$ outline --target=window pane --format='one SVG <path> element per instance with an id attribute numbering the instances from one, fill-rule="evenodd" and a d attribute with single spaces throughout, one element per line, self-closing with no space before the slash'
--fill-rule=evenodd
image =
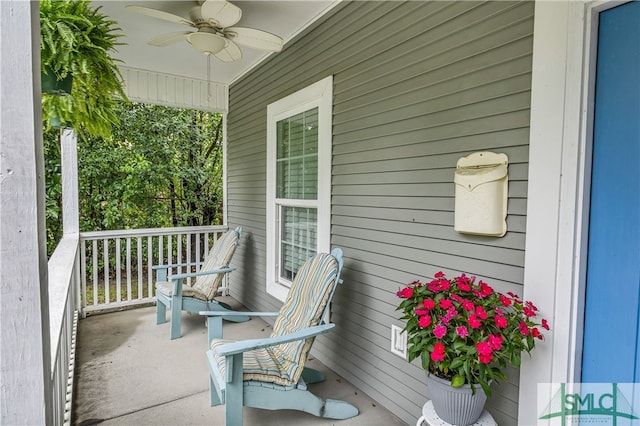
<path id="1" fill-rule="evenodd" d="M 281 277 L 292 281 L 300 266 L 309 258 L 316 254 L 317 216 L 317 212 L 315 208 L 281 207 L 282 217 L 281 223 L 282 227 L 281 232 L 282 234 L 280 256 L 280 273 Z"/>
<path id="2" fill-rule="evenodd" d="M 318 147 L 318 109 L 315 108 L 279 121 L 277 123 L 276 194 L 276 198 L 295 199 L 317 199 Z"/>
<path id="3" fill-rule="evenodd" d="M 277 158 L 285 158 L 289 156 L 288 150 L 289 130 L 288 121 L 284 120 L 277 122 Z"/>

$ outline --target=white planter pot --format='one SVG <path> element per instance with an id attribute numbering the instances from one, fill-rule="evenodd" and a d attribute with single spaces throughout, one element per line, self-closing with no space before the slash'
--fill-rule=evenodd
<path id="1" fill-rule="evenodd" d="M 466 426 L 470 425 L 476 422 L 483 412 L 487 398 L 482 388 L 478 385 L 475 386 L 475 393 L 473 393 L 470 385 L 464 385 L 460 387 L 452 387 L 450 381 L 442 379 L 431 374 L 427 374 L 427 383 L 432 402 L 437 415 L 443 420 L 453 425 Z"/>

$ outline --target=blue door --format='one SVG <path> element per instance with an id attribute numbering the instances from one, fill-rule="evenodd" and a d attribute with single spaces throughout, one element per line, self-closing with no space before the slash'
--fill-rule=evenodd
<path id="1" fill-rule="evenodd" d="M 584 335 L 582 382 L 640 382 L 640 308 L 640 96 L 640 2 L 630 2 L 600 13 L 596 83 L 593 156 Z"/>

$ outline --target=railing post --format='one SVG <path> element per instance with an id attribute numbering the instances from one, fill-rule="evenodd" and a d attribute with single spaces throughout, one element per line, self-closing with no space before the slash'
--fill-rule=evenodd
<path id="1" fill-rule="evenodd" d="M 78 190 L 78 171 L 77 148 L 77 138 L 74 129 L 62 129 L 60 138 L 61 144 L 62 204 L 63 234 L 77 234 L 79 231 L 79 213 Z"/>

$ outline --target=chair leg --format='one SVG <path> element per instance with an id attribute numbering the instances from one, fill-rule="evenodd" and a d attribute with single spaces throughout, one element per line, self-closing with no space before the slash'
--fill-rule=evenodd
<path id="1" fill-rule="evenodd" d="M 221 404 L 221 400 L 219 396 L 212 377 L 210 376 L 209 375 L 210 396 L 210 404 L 213 408 L 213 406 L 217 406 Z"/>
<path id="2" fill-rule="evenodd" d="M 162 324 L 166 322 L 166 307 L 164 303 L 159 299 L 161 298 L 157 298 L 156 304 L 157 324 Z"/>
<path id="3" fill-rule="evenodd" d="M 170 337 L 172 340 L 181 337 L 181 320 L 182 302 L 182 298 L 174 297 L 171 304 L 171 314 Z"/>
<path id="4" fill-rule="evenodd" d="M 232 363 L 227 362 L 227 368 L 231 366 L 233 380 L 227 383 L 225 394 L 225 403 L 226 407 L 225 414 L 226 426 L 242 426 L 243 424 L 244 389 L 243 382 L 243 353 L 233 355 Z"/>
<path id="5" fill-rule="evenodd" d="M 321 382 L 325 380 L 325 375 L 321 372 L 317 370 L 308 367 L 304 367 L 302 374 L 302 378 L 306 384 L 310 384 L 317 383 Z"/>

